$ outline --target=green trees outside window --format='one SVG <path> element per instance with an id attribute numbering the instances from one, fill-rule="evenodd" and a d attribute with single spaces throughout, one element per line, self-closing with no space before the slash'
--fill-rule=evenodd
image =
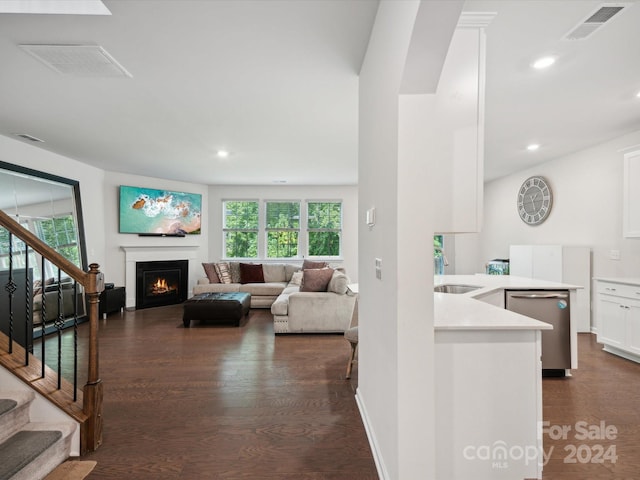
<path id="1" fill-rule="evenodd" d="M 259 225 L 258 221 L 259 217 L 258 209 L 259 205 L 257 201 L 224 201 L 224 223 L 223 227 L 224 235 L 224 249 L 226 258 L 258 258 L 258 231 Z"/>
<path id="2" fill-rule="evenodd" d="M 338 201 L 264 201 L 264 210 L 260 210 L 260 201 L 244 200 L 223 201 L 224 258 L 268 258 L 337 257 L 341 256 L 342 226 L 342 203 Z"/>
<path id="3" fill-rule="evenodd" d="M 340 255 L 341 228 L 342 226 L 342 214 L 341 203 L 337 202 L 308 202 L 307 226 L 309 242 L 308 249 L 309 256 L 318 256 L 327 257 Z"/>
<path id="4" fill-rule="evenodd" d="M 298 256 L 299 235 L 300 227 L 300 202 L 266 202 L 267 258 L 290 258 Z"/>
<path id="5" fill-rule="evenodd" d="M 44 219 L 40 218 L 36 219 L 32 218 L 20 222 L 22 226 L 33 233 L 57 252 L 76 265 L 81 266 L 76 224 L 71 213 L 52 218 Z M 0 228 L 0 269 L 8 269 L 9 263 L 9 233 L 6 229 Z M 14 268 L 21 268 L 25 266 L 24 253 L 26 245 L 14 235 L 12 239 L 13 262 Z M 34 269 L 34 279 L 41 279 L 39 255 L 30 249 L 29 254 L 29 266 Z M 47 262 L 45 275 L 48 279 L 56 273 L 54 268 Z"/>

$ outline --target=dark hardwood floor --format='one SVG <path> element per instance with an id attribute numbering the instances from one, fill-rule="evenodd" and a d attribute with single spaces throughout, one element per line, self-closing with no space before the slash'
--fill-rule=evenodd
<path id="1" fill-rule="evenodd" d="M 240 328 L 203 325 L 193 322 L 190 329 L 182 328 L 181 305 L 111 315 L 100 322 L 101 376 L 104 383 L 104 442 L 100 449 L 84 458 L 98 461 L 88 480 L 109 479 L 376 479 L 376 469 L 354 399 L 357 376 L 357 363 L 351 381 L 343 380 L 350 347 L 341 335 L 273 335 L 272 318 L 268 310 L 252 310 L 248 320 Z M 550 424 L 544 436 L 544 451 L 549 457 L 543 472 L 543 480 L 638 480 L 640 471 L 640 365 L 603 352 L 592 334 L 579 334 L 579 367 L 570 378 L 543 378 L 543 417 Z M 80 325 L 81 344 L 88 326 Z M 68 345 L 70 333 L 65 331 L 63 344 Z M 80 386 L 85 382 L 86 372 L 80 372 Z M 592 438 L 580 438 L 586 430 Z M 566 435 L 558 434 L 564 427 Z"/>
<path id="2" fill-rule="evenodd" d="M 543 378 L 543 417 L 549 424 L 543 438 L 545 454 L 550 457 L 543 470 L 543 480 L 640 480 L 640 365 L 602 351 L 602 345 L 596 343 L 594 334 L 579 334 L 579 351 L 578 367 L 569 378 Z"/>
<path id="3" fill-rule="evenodd" d="M 100 371 L 104 386 L 104 421 L 103 444 L 97 451 L 84 457 L 98 462 L 88 479 L 377 479 L 376 469 L 354 398 L 354 386 L 344 378 L 350 344 L 340 335 L 302 335 L 274 336 L 272 316 L 268 309 L 251 310 L 248 320 L 240 328 L 203 325 L 194 321 L 188 330 L 182 327 L 182 307 L 178 305 L 110 315 L 100 326 Z"/>

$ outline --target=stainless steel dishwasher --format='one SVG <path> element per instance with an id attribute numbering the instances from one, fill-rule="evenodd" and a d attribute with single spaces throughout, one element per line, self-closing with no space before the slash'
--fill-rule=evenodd
<path id="1" fill-rule="evenodd" d="M 542 354 L 542 369 L 551 373 L 552 370 L 569 370 L 571 366 L 570 317 L 569 290 L 527 290 L 521 291 L 505 290 L 505 309 L 548 323 L 553 326 L 553 330 L 542 330 L 541 334 Z"/>

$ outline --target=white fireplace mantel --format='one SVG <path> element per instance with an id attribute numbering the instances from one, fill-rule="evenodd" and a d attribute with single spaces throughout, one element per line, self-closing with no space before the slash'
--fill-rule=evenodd
<path id="1" fill-rule="evenodd" d="M 196 253 L 200 247 L 196 245 L 164 245 L 162 246 L 123 246 L 119 247 L 125 252 L 125 274 L 126 308 L 134 308 L 136 300 L 136 262 L 172 260 L 189 260 L 189 293 L 193 288 L 191 280 L 194 265 L 194 261 L 197 257 Z"/>

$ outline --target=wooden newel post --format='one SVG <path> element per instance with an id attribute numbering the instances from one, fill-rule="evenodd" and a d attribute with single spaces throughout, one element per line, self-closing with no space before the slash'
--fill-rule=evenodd
<path id="1" fill-rule="evenodd" d="M 99 310 L 99 297 L 104 288 L 104 276 L 99 270 L 99 264 L 91 263 L 87 275 L 88 282 L 86 290 L 89 300 L 89 310 L 88 314 L 90 327 L 88 361 L 88 379 L 83 391 L 83 411 L 88 417 L 81 436 L 81 454 L 96 450 L 102 442 L 102 407 L 103 391 L 102 384 L 99 374 L 98 324 Z"/>

